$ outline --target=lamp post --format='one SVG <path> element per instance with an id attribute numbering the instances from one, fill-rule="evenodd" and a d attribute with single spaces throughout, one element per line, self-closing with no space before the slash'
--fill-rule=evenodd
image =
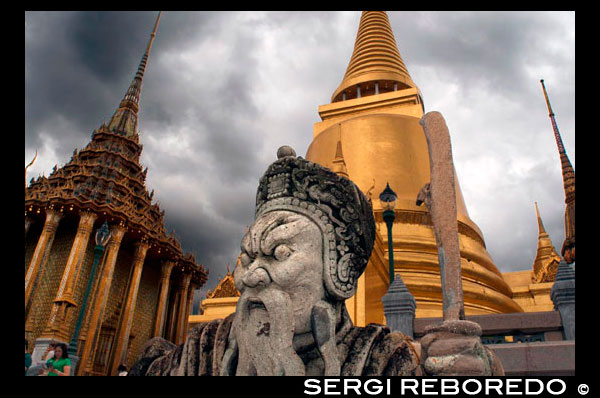
<path id="1" fill-rule="evenodd" d="M 394 210 L 396 202 L 397 196 L 387 183 L 386 187 L 379 197 L 383 210 L 383 218 L 386 223 L 388 231 L 388 240 L 390 285 L 388 291 L 382 298 L 383 307 L 387 325 L 393 332 L 398 331 L 412 338 L 414 337 L 414 322 L 416 310 L 416 301 L 414 297 L 407 288 L 399 274 L 395 279 L 393 252 L 392 225 L 395 219 L 395 215 Z"/>
<path id="2" fill-rule="evenodd" d="M 386 223 L 388 232 L 389 270 L 390 284 L 391 285 L 394 279 L 394 266 L 393 251 L 392 228 L 395 217 L 394 209 L 395 207 L 397 196 L 395 192 L 391 189 L 388 182 L 384 190 L 379 197 L 381 205 L 383 209 L 383 219 Z"/>
<path id="3" fill-rule="evenodd" d="M 107 244 L 111 234 L 110 233 L 106 220 L 103 225 L 97 230 L 95 237 L 96 246 L 94 248 L 94 257 L 89 279 L 82 301 L 73 337 L 68 347 L 68 352 L 70 356 L 75 356 L 77 351 L 77 342 L 84 316 L 92 284 L 98 264 Z"/>

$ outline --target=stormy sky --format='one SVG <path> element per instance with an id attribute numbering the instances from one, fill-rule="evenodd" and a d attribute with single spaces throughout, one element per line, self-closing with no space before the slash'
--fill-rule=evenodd
<path id="1" fill-rule="evenodd" d="M 319 121 L 317 106 L 327 104 L 341 81 L 352 53 L 361 12 L 163 12 L 145 76 L 141 102 L 140 121 L 143 166 L 148 166 L 147 186 L 166 213 L 167 230 L 174 230 L 185 251 L 194 253 L 198 262 L 210 270 L 208 282 L 198 294 L 203 297 L 235 263 L 242 234 L 252 221 L 257 182 L 281 145 L 291 145 L 303 157 L 312 139 L 313 124 Z M 575 12 L 389 12 L 389 17 L 399 50 L 412 78 L 422 92 L 426 111 L 439 110 L 445 117 L 451 133 L 455 166 L 469 214 L 484 234 L 488 251 L 501 272 L 530 269 L 536 253 L 538 232 L 534 204 L 537 200 L 545 227 L 558 251 L 564 239 L 564 193 L 557 149 L 539 80 L 545 81 L 568 156 L 575 167 Z M 25 12 L 25 164 L 38 152 L 38 157 L 27 178 L 49 173 L 54 165 L 62 166 L 69 160 L 74 148 L 82 148 L 89 142 L 92 131 L 112 116 L 132 79 L 148 41 L 157 12 Z"/>

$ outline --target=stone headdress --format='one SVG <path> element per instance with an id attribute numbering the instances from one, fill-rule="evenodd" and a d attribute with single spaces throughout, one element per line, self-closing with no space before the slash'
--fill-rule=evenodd
<path id="1" fill-rule="evenodd" d="M 256 200 L 256 218 L 265 213 L 277 210 L 285 210 L 299 213 L 308 217 L 318 225 L 323 234 L 324 284 L 329 295 L 336 300 L 344 300 L 355 294 L 358 279 L 365 269 L 373 248 L 375 233 L 375 225 L 371 206 L 365 196 L 353 182 L 336 174 L 329 169 L 296 156 L 292 148 L 285 146 L 278 150 L 278 160 L 271 164 L 259 182 Z"/>

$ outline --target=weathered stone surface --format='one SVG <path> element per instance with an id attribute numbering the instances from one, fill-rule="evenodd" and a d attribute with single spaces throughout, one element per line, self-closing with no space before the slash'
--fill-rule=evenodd
<path id="1" fill-rule="evenodd" d="M 455 375 L 488 376 L 494 375 L 498 376 L 504 374 L 501 362 L 490 350 L 480 342 L 481 329 L 479 325 L 469 321 L 454 320 L 444 322 L 438 325 L 431 325 L 426 328 L 426 333 L 420 341 L 423 351 L 423 370 L 426 375 L 446 376 Z"/>
<path id="2" fill-rule="evenodd" d="M 428 355 L 433 356 L 437 356 L 452 355 L 457 353 L 464 354 L 469 354 L 474 353 L 481 343 L 479 337 L 469 336 L 460 336 L 452 339 L 439 339 L 432 342 L 428 347 Z"/>
<path id="3" fill-rule="evenodd" d="M 488 362 L 474 356 L 469 355 L 455 354 L 457 355 L 452 355 L 437 357 L 428 357 L 424 364 L 424 369 L 426 373 L 439 376 L 482 376 L 491 375 L 491 370 L 488 365 Z"/>
<path id="4" fill-rule="evenodd" d="M 575 341 L 571 340 L 567 341 L 538 342 L 515 344 L 497 344 L 488 346 L 494 353 L 494 355 L 500 359 L 507 376 L 527 377 L 544 375 L 545 376 L 575 376 Z"/>
<path id="5" fill-rule="evenodd" d="M 477 336 L 481 336 L 482 331 L 480 325 L 474 322 L 465 320 L 452 320 L 448 321 L 444 321 L 443 323 L 435 325 L 431 325 L 425 328 L 424 333 L 445 332 Z"/>
<path id="6" fill-rule="evenodd" d="M 420 347 L 417 347 L 408 337 L 398 333 L 389 333 L 382 338 L 372 351 L 370 360 L 368 365 L 364 370 L 363 375 L 368 376 L 412 376 L 419 365 L 419 355 Z"/>
<path id="7" fill-rule="evenodd" d="M 551 298 L 554 304 L 554 308 L 559 311 L 563 325 L 565 338 L 567 340 L 575 340 L 575 272 L 573 268 L 564 261 L 561 261 L 557 270 L 556 279 L 551 291 Z"/>
<path id="8" fill-rule="evenodd" d="M 444 320 L 465 319 L 464 309 L 459 246 L 458 233 L 454 168 L 449 131 L 442 115 L 438 112 L 428 112 L 421 118 L 420 123 L 423 127 L 428 144 L 431 180 L 422 189 L 417 198 L 417 205 L 425 203 L 431 215 L 437 244 L 443 295 Z"/>
<path id="9" fill-rule="evenodd" d="M 142 348 L 140 358 L 132 367 L 128 373 L 128 376 L 138 376 L 145 375 L 153 361 L 171 351 L 176 347 L 173 343 L 160 337 L 156 337 L 147 341 Z"/>

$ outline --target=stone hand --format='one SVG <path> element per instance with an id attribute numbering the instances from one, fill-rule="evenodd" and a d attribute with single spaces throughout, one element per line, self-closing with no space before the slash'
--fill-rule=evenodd
<path id="1" fill-rule="evenodd" d="M 420 340 L 423 352 L 422 365 L 424 375 L 432 376 L 503 376 L 504 372 L 500 362 L 491 351 L 483 345 L 480 338 L 481 334 L 481 327 L 476 323 L 464 320 L 449 320 L 437 325 L 426 328 L 424 337 Z"/>

